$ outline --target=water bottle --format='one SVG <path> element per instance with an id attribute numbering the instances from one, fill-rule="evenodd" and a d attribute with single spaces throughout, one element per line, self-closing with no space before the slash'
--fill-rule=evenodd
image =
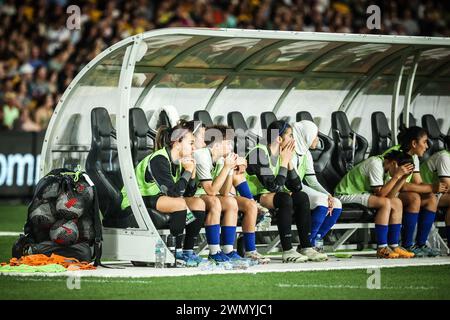
<path id="1" fill-rule="evenodd" d="M 432 231 L 432 243 L 430 247 L 435 250 L 435 251 L 440 253 L 441 252 L 440 243 L 438 237 L 438 233 L 437 229 L 433 230 Z"/>
<path id="2" fill-rule="evenodd" d="M 320 234 L 317 234 L 316 238 L 315 239 L 315 246 L 318 252 L 323 252 L 323 240 Z"/>
<path id="3" fill-rule="evenodd" d="M 166 249 L 164 243 L 161 239 L 158 239 L 155 245 L 155 268 L 163 268 L 165 267 L 166 253 Z"/>

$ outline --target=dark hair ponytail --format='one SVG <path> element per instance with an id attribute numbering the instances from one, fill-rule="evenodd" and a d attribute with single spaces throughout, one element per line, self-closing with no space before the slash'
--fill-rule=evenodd
<path id="1" fill-rule="evenodd" d="M 188 121 L 181 119 L 175 126 L 171 128 L 167 126 L 161 126 L 158 130 L 156 137 L 156 149 L 158 150 L 162 148 L 171 146 L 174 142 L 182 140 L 185 136 L 184 132 L 189 132 L 193 133 L 195 129 L 195 121 Z"/>
<path id="2" fill-rule="evenodd" d="M 401 150 L 407 152 L 411 149 L 411 145 L 414 140 L 418 141 L 419 140 L 424 136 L 429 134 L 428 133 L 425 129 L 417 126 L 413 126 L 408 128 L 402 127 L 401 126 L 400 131 L 397 136 L 398 142 L 399 142 L 401 146 Z"/>
<path id="3" fill-rule="evenodd" d="M 166 147 L 170 145 L 170 142 L 171 128 L 167 126 L 163 125 L 164 126 L 160 126 L 157 132 L 155 140 L 156 140 L 156 150 Z"/>

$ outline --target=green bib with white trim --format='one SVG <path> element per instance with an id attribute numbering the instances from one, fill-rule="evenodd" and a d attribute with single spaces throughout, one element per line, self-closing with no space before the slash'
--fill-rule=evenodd
<path id="1" fill-rule="evenodd" d="M 139 162 L 135 169 L 136 178 L 139 189 L 142 196 L 153 196 L 161 193 L 161 189 L 155 180 L 151 182 L 147 182 L 145 179 L 145 175 L 150 161 L 156 156 L 161 155 L 165 157 L 169 163 L 169 167 L 171 168 L 170 158 L 165 147 L 152 153 Z M 124 186 L 121 191 L 122 195 L 122 201 L 121 206 L 122 210 L 123 210 L 130 206 L 129 198 Z M 179 163 L 174 176 L 172 172 L 172 177 L 175 184 L 180 178 L 181 176 L 182 167 Z"/>
<path id="2" fill-rule="evenodd" d="M 338 184 L 335 189 L 335 195 L 349 195 L 369 193 L 371 192 L 371 189 L 369 177 L 365 176 L 364 175 L 361 170 L 363 164 L 370 159 L 370 158 L 362 162 L 357 165 L 346 174 Z M 384 160 L 382 156 L 374 156 L 380 158 L 383 162 Z"/>
<path id="3" fill-rule="evenodd" d="M 253 195 L 257 195 L 265 193 L 269 193 L 269 192 L 258 179 L 257 175 L 249 175 L 247 172 L 245 173 L 247 182 L 249 186 L 250 190 Z M 278 157 L 277 162 L 275 165 L 273 165 L 271 159 L 268 148 L 264 145 L 258 144 L 252 150 L 251 149 L 247 155 L 248 156 L 252 152 L 257 149 L 260 149 L 265 153 L 269 160 L 269 165 L 271 172 L 274 176 L 278 175 L 279 170 L 281 165 L 281 157 Z"/>

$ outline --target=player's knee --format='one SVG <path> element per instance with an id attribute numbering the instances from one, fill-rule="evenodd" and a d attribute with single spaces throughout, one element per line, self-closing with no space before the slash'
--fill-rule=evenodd
<path id="1" fill-rule="evenodd" d="M 391 203 L 389 198 L 380 197 L 379 199 L 380 205 L 381 208 L 383 209 L 390 210 L 391 208 Z"/>
<path id="2" fill-rule="evenodd" d="M 173 201 L 172 206 L 173 204 L 173 211 L 182 211 L 187 210 L 188 207 L 186 202 L 184 198 L 174 198 Z"/>
<path id="3" fill-rule="evenodd" d="M 288 193 L 284 192 L 280 192 L 276 194 L 274 198 L 274 206 L 278 208 L 285 208 L 292 209 L 293 207 L 293 200 L 291 196 Z"/>
<path id="4" fill-rule="evenodd" d="M 222 209 L 231 212 L 235 212 L 237 215 L 238 209 L 238 205 L 236 200 L 234 197 L 226 196 L 228 197 L 223 197 L 222 204 Z"/>
<path id="5" fill-rule="evenodd" d="M 391 208 L 397 211 L 401 211 L 403 206 L 401 200 L 398 198 L 392 198 L 390 199 L 389 199 L 391 204 Z"/>
<path id="6" fill-rule="evenodd" d="M 302 206 L 310 208 L 310 203 L 308 195 L 304 192 L 300 191 L 299 192 L 295 192 L 291 195 L 293 202 L 293 204 L 295 207 Z"/>
<path id="7" fill-rule="evenodd" d="M 200 198 L 193 198 L 190 202 L 188 207 L 189 207 L 190 210 L 194 211 L 205 211 L 205 202 Z"/>

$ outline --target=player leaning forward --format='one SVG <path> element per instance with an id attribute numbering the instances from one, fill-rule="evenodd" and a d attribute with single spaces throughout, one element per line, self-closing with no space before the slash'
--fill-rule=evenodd
<path id="1" fill-rule="evenodd" d="M 312 248 L 309 238 L 311 233 L 311 213 L 308 195 L 302 191 L 302 184 L 292 163 L 295 146 L 291 125 L 284 121 L 275 121 L 268 126 L 267 133 L 267 145 L 259 144 L 252 149 L 247 156 L 248 166 L 246 171 L 248 184 L 253 195 L 266 208 L 274 209 L 283 252 L 282 256 L 283 262 L 290 262 L 294 263 L 310 261 L 322 261 L 327 259 L 327 255 L 319 252 Z M 300 242 L 297 250 L 292 247 L 292 232 L 291 228 L 294 221 L 296 225 Z"/>
<path id="2" fill-rule="evenodd" d="M 442 192 L 437 194 L 438 206 L 442 208 L 446 208 L 445 215 L 445 219 L 447 242 L 450 248 L 450 150 L 442 150 L 434 154 L 420 166 L 420 172 L 424 183 L 436 185 L 440 182 L 445 184 L 447 188 L 447 192 Z"/>
<path id="3" fill-rule="evenodd" d="M 203 259 L 193 252 L 194 244 L 199 233 L 205 217 L 205 204 L 201 199 L 194 197 L 197 188 L 195 176 L 195 162 L 192 157 L 195 139 L 193 134 L 196 130 L 194 121 L 188 121 L 180 120 L 173 128 L 161 127 L 158 132 L 156 140 L 156 150 L 140 161 L 135 170 L 138 186 L 146 207 L 150 209 L 155 209 L 162 213 L 170 216 L 169 223 L 170 234 L 176 238 L 176 260 L 186 262 L 187 266 L 196 266 Z M 121 206 L 123 210 L 131 210 L 128 196 L 124 187 L 122 193 L 123 198 Z M 195 220 L 187 223 L 187 209 L 193 213 Z M 149 214 L 153 221 L 157 221 L 153 211 L 149 209 Z M 186 234 L 183 241 L 183 230 Z"/>
<path id="4" fill-rule="evenodd" d="M 256 251 L 255 232 L 258 209 L 256 201 L 243 195 L 242 185 L 247 183 L 238 177 L 243 175 L 244 171 L 246 161 L 232 152 L 232 144 L 233 130 L 226 126 L 216 125 L 207 128 L 205 134 L 207 145 L 202 148 L 197 149 L 194 153 L 197 171 L 197 177 L 200 182 L 200 186 L 196 194 L 205 202 L 207 211 L 220 207 L 223 214 L 221 227 L 219 218 L 214 221 L 207 216 L 205 223 L 206 236 L 209 244 L 216 243 L 210 247 L 210 257 L 221 261 L 220 254 L 222 259 L 239 260 L 239 256 L 233 247 L 236 237 L 236 230 L 238 211 L 243 213 L 242 227 L 245 246 L 245 257 L 261 264 L 269 263 L 270 259 L 261 255 Z M 222 250 L 225 255 L 221 254 L 219 247 L 219 239 L 212 239 L 217 233 L 220 227 Z M 236 180 L 241 180 L 236 187 L 240 195 L 236 196 L 233 185 Z M 195 139 L 202 140 L 199 136 Z"/>
<path id="5" fill-rule="evenodd" d="M 375 156 L 367 159 L 359 164 L 347 173 L 337 186 L 335 190 L 336 197 L 343 203 L 355 203 L 363 205 L 369 208 L 377 209 L 375 220 L 375 229 L 377 240 L 377 257 L 382 258 L 409 258 L 414 257 L 414 254 L 404 249 L 398 245 L 400 236 L 402 217 L 402 203 L 398 196 L 399 192 L 414 168 L 412 157 L 405 153 L 393 150 L 384 156 Z"/>

